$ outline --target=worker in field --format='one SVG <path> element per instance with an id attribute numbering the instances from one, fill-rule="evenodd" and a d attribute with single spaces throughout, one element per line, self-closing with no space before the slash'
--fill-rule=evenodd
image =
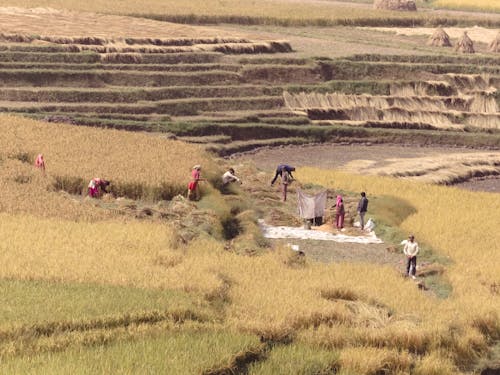
<path id="1" fill-rule="evenodd" d="M 110 181 L 102 179 L 97 177 L 98 178 L 95 178 L 91 179 L 88 185 L 88 195 L 92 198 L 98 198 L 103 193 L 101 192 L 108 193 L 107 188 L 110 184 Z"/>
<path id="2" fill-rule="evenodd" d="M 34 164 L 36 168 L 41 169 L 44 174 L 45 172 L 45 161 L 43 155 L 44 154 L 38 154 L 35 160 L 35 162 Z"/>
<path id="3" fill-rule="evenodd" d="M 293 171 L 295 171 L 295 167 L 290 166 L 285 164 L 279 164 L 277 168 L 273 180 L 271 181 L 271 185 L 273 185 L 278 177 L 279 176 L 281 176 L 283 179 L 283 173 L 286 172 L 288 173 L 290 179 L 292 179 L 294 178 L 292 174 Z"/>
<path id="4" fill-rule="evenodd" d="M 365 192 L 361 192 L 361 198 L 358 203 L 357 211 L 360 217 L 360 226 L 363 231 L 364 227 L 364 223 L 365 225 L 364 219 L 368 206 L 368 199 L 366 198 L 366 194 Z"/>
<path id="5" fill-rule="evenodd" d="M 336 228 L 340 230 L 342 230 L 344 226 L 345 210 L 343 199 L 341 195 L 337 195 L 336 206 Z"/>
<path id="6" fill-rule="evenodd" d="M 199 186 L 198 186 L 200 181 L 206 180 L 201 177 L 201 165 L 196 165 L 192 167 L 191 176 L 191 180 L 188 184 L 188 194 L 187 196 L 189 200 L 196 200 L 196 201 L 200 199 Z"/>
<path id="7" fill-rule="evenodd" d="M 230 168 L 223 174 L 222 179 L 223 186 L 226 186 L 230 184 L 231 183 L 238 182 L 240 185 L 242 182 L 235 174 L 235 170 L 232 168 Z"/>
<path id="8" fill-rule="evenodd" d="M 415 240 L 414 235 L 411 234 L 407 240 L 401 241 L 404 246 L 403 251 L 407 258 L 406 274 L 416 280 L 416 270 L 417 264 L 416 266 L 417 255 L 419 252 L 419 245 Z"/>
<path id="9" fill-rule="evenodd" d="M 285 168 L 282 170 L 281 177 L 281 182 L 282 200 L 284 203 L 287 199 L 287 193 L 288 187 L 292 182 L 293 181 L 293 177 L 289 171 Z M 292 169 L 295 170 L 295 168 Z"/>

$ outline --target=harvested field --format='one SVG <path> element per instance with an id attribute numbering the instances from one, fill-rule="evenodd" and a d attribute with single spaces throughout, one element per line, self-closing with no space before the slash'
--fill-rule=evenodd
<path id="1" fill-rule="evenodd" d="M 295 166 L 313 166 L 328 169 L 333 169 L 349 171 L 353 173 L 391 175 L 391 169 L 395 166 L 397 176 L 404 177 L 406 171 L 409 178 L 414 178 L 438 183 L 440 178 L 435 175 L 442 168 L 445 173 L 444 182 L 450 179 L 451 183 L 463 184 L 463 180 L 471 179 L 472 181 L 463 185 L 479 191 L 483 185 L 486 191 L 500 192 L 499 152 L 484 152 L 465 149 L 460 149 L 433 147 L 420 147 L 389 145 L 384 146 L 376 145 L 361 146 L 357 145 L 333 145 L 292 146 L 264 149 L 242 155 L 234 155 L 230 159 L 239 160 L 252 160 L 260 169 L 272 170 L 280 163 L 285 162 Z M 480 161 L 476 169 L 478 174 L 492 175 L 489 179 L 481 180 L 474 180 L 474 173 L 470 173 L 466 166 L 473 166 L 473 160 Z M 426 170 L 423 164 L 426 160 L 434 165 Z M 458 161 L 456 165 L 446 164 L 449 159 Z M 442 167 L 437 168 L 441 162 Z M 458 170 L 452 171 L 458 166 Z M 402 164 L 397 166 L 396 162 Z M 475 181 L 479 182 L 475 186 Z"/>

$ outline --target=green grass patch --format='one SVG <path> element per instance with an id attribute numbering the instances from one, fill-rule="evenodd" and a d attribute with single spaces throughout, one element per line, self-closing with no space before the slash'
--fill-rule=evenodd
<path id="1" fill-rule="evenodd" d="M 256 362 L 249 367 L 248 374 L 253 375 L 284 374 L 306 375 L 333 374 L 337 372 L 339 368 L 338 360 L 339 356 L 336 352 L 309 346 L 299 343 L 286 346 L 278 346 L 273 348 L 268 355 L 265 361 Z"/>
<path id="2" fill-rule="evenodd" d="M 155 72 L 123 71 L 93 71 L 35 70 L 2 70 L 0 73 L 0 80 L 3 86 L 31 86 L 98 87 L 102 87 L 106 85 L 123 86 L 142 86 L 146 87 L 171 86 L 187 86 L 216 84 L 220 85 L 226 83 L 228 84 L 241 82 L 241 78 L 238 73 L 225 71 L 193 72 L 167 72 L 159 73 Z"/>
<path id="3" fill-rule="evenodd" d="M 40 88 L 23 87 L 17 88 L 6 88 L 0 91 L 0 100 L 31 102 L 62 102 L 77 103 L 81 102 L 94 103 L 134 103 L 140 101 L 152 101 L 195 98 L 217 98 L 221 99 L 226 98 L 272 96 L 280 96 L 284 90 L 280 87 L 258 85 L 228 85 L 226 86 L 180 86 L 156 88 L 140 88 L 136 87 L 108 88 L 99 89 L 95 88 L 78 89 L 74 88 L 62 88 L 58 87 Z"/>
<path id="4" fill-rule="evenodd" d="M 154 374 L 158 373 L 181 374 L 199 374 L 220 364 L 229 363 L 236 354 L 243 351 L 250 350 L 258 344 L 258 340 L 255 336 L 218 331 L 205 331 L 188 330 L 177 332 L 158 332 L 150 337 L 134 340 L 123 340 L 104 346 L 74 348 L 60 353 L 50 353 L 4 360 L 0 364 L 0 372 L 6 374 L 109 374 Z"/>
<path id="5" fill-rule="evenodd" d="M 139 288 L 93 284 L 66 283 L 37 280 L 5 280 L 0 280 L 0 286 L 2 303 L 0 305 L 0 324 L 3 328 L 63 321 L 78 321 L 155 310 L 160 311 L 179 310 L 206 311 L 206 306 L 201 297 L 183 292 L 172 290 L 144 289 Z"/>

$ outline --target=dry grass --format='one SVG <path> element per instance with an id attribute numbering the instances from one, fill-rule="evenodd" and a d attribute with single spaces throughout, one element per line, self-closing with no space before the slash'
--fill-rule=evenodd
<path id="1" fill-rule="evenodd" d="M 470 9 L 483 11 L 487 11 L 500 12 L 500 4 L 494 1 L 486 0 L 477 0 L 479 1 L 471 0 L 435 0 L 433 3 L 435 6 L 454 9 L 464 9 L 468 10 Z"/>
<path id="2" fill-rule="evenodd" d="M 482 153 L 468 154 L 458 153 L 435 155 L 428 157 L 401 159 L 389 158 L 385 160 L 383 166 L 377 166 L 362 160 L 352 161 L 345 166 L 345 170 L 353 172 L 360 173 L 401 177 L 414 181 L 441 184 L 450 184 L 469 179 L 469 178 L 500 174 L 500 152 L 480 152 Z"/>

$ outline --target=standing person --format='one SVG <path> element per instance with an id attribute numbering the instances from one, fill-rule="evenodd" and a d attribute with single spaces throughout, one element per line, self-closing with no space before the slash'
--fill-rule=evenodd
<path id="1" fill-rule="evenodd" d="M 45 172 L 45 161 L 43 155 L 44 154 L 38 154 L 35 160 L 35 164 L 34 162 L 35 167 L 41 169 L 44 174 Z"/>
<path id="2" fill-rule="evenodd" d="M 271 186 L 274 184 L 278 176 L 281 176 L 283 179 L 283 172 L 285 172 L 286 171 L 289 175 L 290 179 L 293 179 L 292 172 L 295 171 L 295 167 L 290 166 L 285 164 L 279 164 L 277 168 L 273 179 L 271 182 Z"/>
<path id="3" fill-rule="evenodd" d="M 223 186 L 227 186 L 229 184 L 233 182 L 239 182 L 240 184 L 242 183 L 240 179 L 235 175 L 235 172 L 233 168 L 230 168 L 223 174 L 222 179 Z"/>
<path id="4" fill-rule="evenodd" d="M 345 214 L 345 209 L 342 196 L 338 194 L 337 198 L 336 207 L 336 226 L 339 230 L 343 229 Z"/>
<path id="5" fill-rule="evenodd" d="M 366 198 L 366 194 L 365 192 L 361 192 L 361 199 L 359 200 L 357 210 L 359 214 L 360 218 L 360 226 L 363 231 L 364 228 L 364 218 L 367 211 L 368 203 L 368 199 Z"/>
<path id="6" fill-rule="evenodd" d="M 282 197 L 282 201 L 285 202 L 287 198 L 287 192 L 288 186 L 292 181 L 293 177 L 292 177 L 290 172 L 289 172 L 285 169 L 283 169 L 281 175 L 281 183 Z"/>
<path id="7" fill-rule="evenodd" d="M 408 240 L 404 241 L 403 240 L 404 246 L 403 252 L 407 257 L 406 274 L 414 279 L 415 279 L 416 269 L 416 257 L 419 251 L 418 243 L 414 239 L 414 235 L 410 235 Z"/>
<path id="8" fill-rule="evenodd" d="M 191 180 L 188 185 L 188 199 L 193 200 L 199 200 L 200 196 L 198 184 L 200 181 L 204 181 L 205 180 L 201 178 L 201 166 L 199 165 L 195 165 L 192 169 L 191 176 Z"/>

